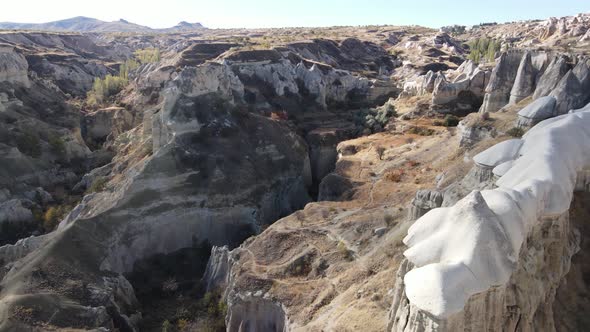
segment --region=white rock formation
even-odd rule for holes
[[[579,172],[590,166],[590,105],[583,110],[544,121],[533,128],[522,138],[522,145],[516,150],[517,141],[506,143],[477,158],[493,167],[514,160],[511,166],[497,182],[498,189],[473,192],[452,207],[432,210],[421,218],[410,228],[404,242],[410,247],[403,255],[417,267],[404,276],[406,294],[411,304],[439,319],[443,319],[461,311],[469,298],[492,287],[506,284],[517,266],[522,243],[542,218],[558,218],[569,209]],[[500,151],[500,156],[492,160],[491,153]]]
[[[524,108],[518,113],[517,127],[527,127],[532,126],[546,119],[550,118],[556,114],[554,114],[556,103],[556,99],[550,96],[546,96],[538,99]]]

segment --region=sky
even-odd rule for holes
[[[545,19],[552,16],[565,16],[583,12],[590,12],[590,0],[584,0],[445,0],[441,1],[429,0],[295,0],[289,1],[269,0],[94,0],[3,0],[2,9],[0,13],[0,22],[43,23],[78,16],[86,16],[108,21],[113,21],[122,18],[131,22],[156,28],[163,28],[176,25],[179,21],[200,22],[210,28],[253,28],[352,25],[376,25],[380,24],[407,25],[414,24],[436,28],[453,24],[471,25],[486,22],[504,22],[528,19]]]

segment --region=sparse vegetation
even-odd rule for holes
[[[148,48],[144,49],[136,50],[134,53],[135,58],[138,59],[141,64],[150,63],[152,63],[160,61],[160,50],[157,48]]]
[[[385,179],[388,181],[393,182],[397,182],[395,183],[401,182],[401,178],[402,179],[405,172],[401,169],[398,169],[387,172],[385,175]]]
[[[87,190],[86,192],[87,194],[91,193],[100,192],[105,190],[106,184],[108,181],[108,179],[104,177],[99,177],[95,179]]]
[[[354,121],[357,126],[361,128],[368,129],[373,133],[382,131],[392,117],[397,117],[398,115],[393,104],[388,102],[381,106],[376,108],[368,109],[362,109],[358,111],[354,114]]]
[[[340,240],[338,243],[337,248],[338,252],[347,260],[352,260],[353,258],[352,252],[349,250],[344,241]]]
[[[461,120],[457,117],[453,115],[449,114],[447,115],[446,115],[443,121],[443,125],[446,127],[456,127],[459,123],[460,121]]]
[[[46,232],[49,232],[55,229],[61,220],[72,210],[73,206],[69,205],[58,205],[49,207],[43,215],[43,227]]]
[[[104,78],[95,78],[92,89],[87,96],[87,103],[92,106],[100,105],[108,98],[120,92],[128,83],[128,79],[122,75],[114,76],[109,74]]]
[[[136,69],[140,66],[140,64],[137,60],[133,59],[129,59],[124,62],[124,63],[120,65],[119,72],[119,77],[123,78],[128,79],[129,75],[130,72]]]
[[[409,134],[414,134],[422,136],[431,136],[435,134],[435,130],[434,129],[417,126],[413,126],[406,132]]]
[[[395,218],[393,215],[386,213],[383,217],[385,222],[387,226],[388,227],[390,228],[396,225]]]
[[[17,137],[17,141],[16,143],[19,150],[23,153],[27,155],[35,158],[41,156],[41,149],[40,140],[37,134],[30,130],[25,130],[22,134]]]
[[[523,136],[525,132],[524,129],[523,129],[519,127],[514,127],[510,129],[505,133],[513,137],[519,138]]]
[[[484,38],[478,38],[468,43],[470,50],[469,59],[477,63],[484,62],[494,62],[496,55],[496,53],[500,51],[502,46],[501,42],[496,40],[483,37]]]
[[[64,140],[60,137],[56,135],[53,135],[49,137],[49,141],[48,142],[51,148],[51,151],[55,154],[61,158],[61,157],[65,156],[66,152],[65,144]]]

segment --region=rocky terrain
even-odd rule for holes
[[[590,100],[589,15],[554,19],[436,30],[411,26],[209,30],[183,23],[176,30],[109,33],[123,28],[91,20],[30,29],[89,31],[94,33],[0,31],[0,257],[0,330],[13,331],[414,331],[585,331],[587,323],[586,242],[589,104]],[[475,59],[481,40],[493,40],[491,57]]]
[[[155,29],[145,26],[140,25],[121,19],[119,21],[107,22],[92,18],[80,16],[62,20],[44,23],[24,23],[0,22],[0,29],[7,30],[28,30],[43,31],[74,32],[127,33],[141,33],[145,34],[154,33],[183,33],[199,31],[205,27],[199,23],[190,23],[183,21],[173,27],[162,29]]]

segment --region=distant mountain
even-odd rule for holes
[[[132,23],[122,19],[118,21],[107,22],[92,18],[81,16],[62,20],[44,23],[22,23],[0,22],[0,29],[23,30],[58,31],[87,32],[135,32],[139,33],[160,32],[188,32],[206,28],[201,23],[189,23],[184,21],[173,27],[162,29],[153,29],[149,27]]]

